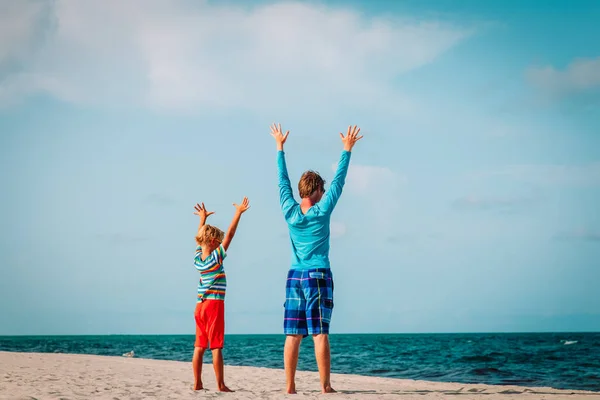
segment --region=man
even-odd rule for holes
[[[339,133],[344,147],[338,164],[337,171],[329,189],[325,195],[325,182],[316,171],[305,171],[298,184],[298,188],[301,202],[297,203],[294,199],[285,161],[284,146],[290,131],[283,134],[280,123],[271,127],[271,135],[275,138],[278,152],[277,156],[280,197],[280,204],[289,229],[292,248],[292,261],[286,284],[286,297],[284,317],[284,331],[286,338],[284,353],[284,362],[288,394],[295,394],[295,376],[301,339],[312,334],[314,341],[316,358],[320,376],[322,393],[334,393],[330,380],[330,365],[329,326],[333,309],[333,277],[330,269],[329,256],[330,222],[331,215],[341,195],[348,169],[352,148],[363,136],[358,136],[360,129],[355,126],[349,127],[346,136]]]

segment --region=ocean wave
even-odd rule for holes
[[[481,376],[482,375],[487,376],[492,375],[509,376],[513,375],[509,372],[505,371],[495,368],[491,367],[486,367],[482,368],[476,368],[471,370],[472,374]]]
[[[495,361],[495,358],[488,355],[476,355],[474,356],[464,356],[459,359],[459,361],[464,362],[474,363],[483,362],[490,362]]]

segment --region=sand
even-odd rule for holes
[[[195,392],[191,389],[192,377],[191,363],[133,358],[83,355],[0,352],[0,399],[201,399],[277,399],[281,398],[300,399],[326,398],[345,399],[484,399],[488,400],[499,399],[575,399],[600,400],[600,393],[542,388],[529,388],[517,386],[495,386],[476,384],[446,383],[332,374],[332,384],[339,394],[320,395],[318,374],[313,372],[297,372],[297,395],[285,395],[282,390],[285,382],[283,370],[249,367],[225,366],[226,383],[235,393],[221,393],[216,391],[212,365],[205,365],[202,379],[207,390]]]

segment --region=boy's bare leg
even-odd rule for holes
[[[336,391],[331,387],[330,376],[331,359],[330,354],[330,348],[328,334],[316,334],[318,335],[313,335],[316,359],[319,372],[322,389],[322,393],[335,393]]]
[[[201,378],[202,372],[202,368],[203,356],[206,348],[198,347],[194,348],[193,360],[192,360],[194,376],[194,390],[199,390],[203,389],[202,379]]]
[[[284,365],[286,377],[286,382],[287,386],[286,390],[288,394],[296,394],[295,383],[295,374],[296,372],[299,354],[299,350],[302,339],[302,335],[287,335],[285,344],[284,349]]]
[[[213,349],[212,352],[213,361],[213,365],[217,383],[217,389],[222,392],[234,392],[225,385],[224,380],[224,369],[223,362],[222,349]]]

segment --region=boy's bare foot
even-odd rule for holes
[[[335,390],[330,386],[323,388],[322,393],[337,393],[337,391]]]
[[[218,390],[222,392],[234,392],[234,391],[230,389],[225,385],[223,384],[218,386]]]

